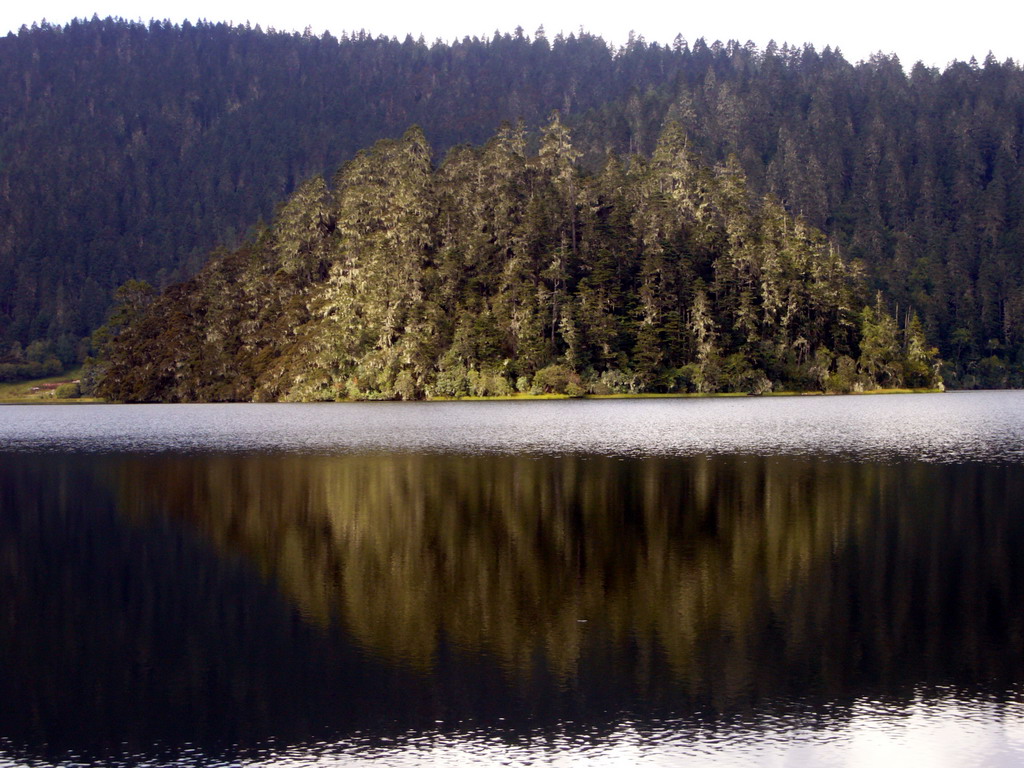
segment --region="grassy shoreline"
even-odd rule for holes
[[[579,399],[584,400],[720,398],[771,397],[801,397],[859,395],[922,394],[940,393],[939,389],[890,388],[851,393],[828,393],[820,391],[782,391],[753,395],[746,393],[639,393],[589,394],[574,398],[564,394],[544,394],[536,395],[520,393],[503,396],[429,397],[422,402],[534,401]],[[82,374],[80,368],[56,376],[39,379],[0,383],[0,404],[48,404],[105,403],[103,399],[85,397],[69,399],[55,398],[55,390],[61,384],[78,380]],[[351,400],[340,400],[339,402],[364,402]]]
[[[567,400],[571,399],[584,400],[647,399],[685,399],[770,397],[824,397],[856,395],[937,394],[946,391],[936,388],[888,388],[847,393],[831,393],[820,391],[789,391],[771,392],[760,395],[730,392],[718,393],[636,393],[588,394],[573,398],[564,394],[545,394],[541,395],[517,394],[502,396],[439,397],[429,398],[425,402],[526,401],[543,400]],[[349,400],[339,402],[357,402]]]
[[[37,379],[8,382],[0,382],[0,404],[60,404],[93,403],[104,402],[96,398],[57,398],[54,393],[61,384],[71,383],[80,380],[82,373],[81,367],[54,376]]]

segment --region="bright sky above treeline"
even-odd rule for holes
[[[401,39],[408,35],[447,42],[467,36],[487,37],[521,28],[532,36],[541,25],[549,38],[582,30],[599,35],[614,45],[624,45],[631,31],[649,41],[670,44],[678,33],[688,40],[754,42],[761,50],[770,41],[838,47],[849,61],[858,62],[877,52],[897,55],[907,70],[918,60],[941,69],[954,60],[967,61],[973,56],[981,63],[990,51],[999,60],[1024,61],[1024,4],[1010,0],[977,0],[971,3],[911,0],[861,0],[855,3],[830,3],[819,0],[749,0],[686,2],[677,1],[609,3],[527,0],[509,3],[406,0],[383,2],[341,3],[319,0],[293,0],[286,2],[223,0],[42,0],[36,3],[3,3],[0,12],[0,35],[43,20],[60,25],[73,19],[112,16],[147,22],[151,19],[222,21],[292,31],[330,32],[335,35],[362,30]]]

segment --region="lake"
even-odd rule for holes
[[[1024,391],[895,396],[302,405],[0,406],[0,766],[173,765],[177,766],[506,765],[789,766],[1020,765],[1024,758]]]

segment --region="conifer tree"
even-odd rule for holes
[[[696,161],[679,126],[667,126],[653,160],[609,158],[601,174],[587,176],[575,165],[570,134],[556,117],[540,138],[540,152],[529,157],[522,128],[504,127],[484,148],[457,147],[436,170],[423,132],[415,128],[360,153],[337,173],[333,192],[317,177],[302,185],[280,209],[274,221],[238,250],[219,252],[195,279],[154,296],[141,285],[125,286],[123,315],[110,326],[101,394],[119,400],[279,400],[396,399],[447,396],[634,391],[763,392],[777,388],[820,388],[836,391],[883,386],[931,386],[937,381],[936,356],[914,314],[901,332],[881,299],[857,314],[859,278],[821,234],[768,198],[756,203],[736,162],[709,169]]]

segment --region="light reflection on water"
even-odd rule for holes
[[[479,453],[563,455],[569,453],[631,456],[725,454],[844,456],[877,461],[899,457],[938,461],[987,460],[1024,461],[1024,391],[881,396],[425,403],[0,406],[0,444],[11,450],[169,452],[177,451],[290,452],[333,454],[360,452]]]
[[[672,768],[735,768],[742,765],[761,768],[878,768],[888,766],[927,766],[931,768],[1016,768],[1024,751],[1024,702],[1001,703],[952,697],[926,698],[900,705],[868,700],[857,701],[840,721],[829,720],[827,712],[788,723],[784,718],[764,718],[756,724],[695,725],[685,722],[645,723],[625,720],[610,730],[597,733],[544,732],[503,739],[488,729],[458,729],[412,732],[395,737],[390,744],[355,734],[343,741],[294,746],[239,760],[214,760],[197,750],[184,749],[176,758],[156,760],[145,754],[124,756],[109,765],[151,766],[277,768],[337,768],[364,765],[410,768],[426,766],[560,766]],[[26,765],[0,757],[0,768]],[[60,764],[69,767],[81,764],[72,759]]]
[[[354,739],[344,743],[295,748],[244,764],[252,766],[307,768],[367,764],[399,767],[432,765],[455,766],[630,766],[705,768],[745,766],[878,768],[882,766],[917,765],[933,768],[1006,767],[1019,766],[1024,752],[1024,703],[1000,704],[954,697],[918,700],[907,706],[865,700],[856,702],[847,716],[838,722],[822,719],[817,728],[803,719],[793,723],[767,717],[755,727],[698,727],[685,723],[620,723],[612,732],[599,735],[542,734],[513,743],[496,739],[486,731],[457,731],[450,733],[411,734],[396,748],[367,747]]]
[[[696,732],[671,727],[638,729],[631,724],[622,724],[615,732],[592,742],[572,738],[544,737],[539,745],[510,746],[487,738],[487,734],[469,733],[412,739],[401,751],[378,750],[363,755],[359,750],[291,751],[252,766],[336,766],[369,763],[392,766],[487,766],[582,765],[603,767],[648,766],[707,768],[746,766],[777,766],[875,768],[880,766],[917,765],[939,768],[1019,766],[1024,741],[1020,734],[1024,724],[1022,713],[973,712],[961,702],[930,703],[889,717],[888,713],[875,711],[869,702],[845,727],[824,732],[799,728],[766,728],[749,734]]]
[[[697,768],[748,766],[779,766],[869,768],[899,765],[917,765],[939,768],[1019,766],[1024,747],[1024,703],[1003,704],[954,698],[919,700],[908,706],[866,700],[855,703],[850,713],[840,721],[821,720],[815,728],[808,717],[792,723],[782,718],[765,718],[755,726],[695,727],[686,723],[621,723],[610,733],[594,736],[544,734],[520,744],[503,743],[484,732],[461,732],[412,735],[399,749],[365,749],[356,743],[295,749],[249,764],[255,766],[332,766],[372,763],[393,766],[456,765],[551,766],[678,766]]]

